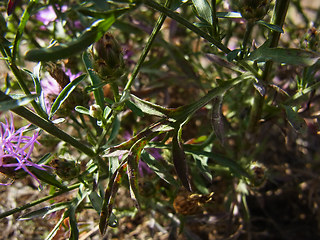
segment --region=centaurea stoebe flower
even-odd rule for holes
[[[12,114],[11,117],[10,122],[5,118],[5,123],[0,121],[0,172],[14,179],[17,177],[16,174],[18,170],[22,170],[34,178],[39,184],[41,186],[39,179],[27,168],[32,167],[45,171],[47,166],[40,164],[33,163],[30,158],[34,148],[35,143],[37,143],[38,132],[34,132],[33,136],[29,136],[23,135],[28,126],[23,127],[17,130],[15,129]],[[10,184],[4,183],[0,183],[0,185],[8,185]]]

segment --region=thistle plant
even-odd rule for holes
[[[130,238],[138,231],[137,239],[181,238],[196,239],[276,239],[319,239],[318,179],[319,155],[317,148],[319,129],[319,22],[320,10],[308,8],[317,17],[309,16],[300,1],[277,0],[209,1],[205,0],[175,1],[138,0],[134,1],[44,1],[40,0],[20,1],[10,0],[8,4],[0,3],[0,33],[1,71],[0,108],[2,120],[0,124],[0,172],[10,182],[1,182],[3,191],[28,183],[28,179],[35,180],[43,197],[29,202],[20,202],[16,208],[1,207],[0,217],[4,221],[9,217],[34,223],[40,218],[46,218],[46,234],[41,233],[40,239],[59,239]],[[289,8],[295,8],[301,17],[299,23]],[[30,123],[20,129],[21,121],[18,116]],[[304,229],[297,234],[294,225]],[[14,221],[17,226],[23,221]],[[284,226],[292,227],[287,231]]]

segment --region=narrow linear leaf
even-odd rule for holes
[[[238,12],[217,12],[216,15],[219,18],[242,18],[242,15]]]
[[[250,175],[236,162],[228,158],[221,156],[218,155],[211,152],[204,151],[200,150],[196,150],[192,149],[186,145],[184,145],[186,153],[193,154],[201,156],[205,156],[210,158],[214,160],[213,161],[217,162],[219,165],[224,166],[229,168],[231,172],[238,176],[243,176],[249,178],[250,178]]]
[[[127,100],[128,101],[125,101],[126,106],[134,113],[138,116],[143,117],[144,115],[143,111],[138,107],[131,101]]]
[[[212,12],[210,4],[206,1],[208,0],[192,0],[194,6],[199,16],[206,20],[208,23],[212,23]]]
[[[68,97],[76,87],[86,76],[87,75],[83,74],[68,84],[61,92],[55,100],[51,108],[51,110],[49,115],[50,119],[58,110],[63,103]]]
[[[30,171],[39,179],[44,182],[48,184],[59,188],[64,190],[68,188],[65,186],[60,182],[56,179],[55,175],[51,174],[47,171],[41,170],[37,168],[33,167],[29,167]]]
[[[173,137],[172,142],[172,154],[174,166],[177,174],[182,183],[182,184],[188,191],[192,192],[190,181],[188,174],[188,169],[185,152],[184,151],[183,146],[181,142],[181,127],[180,127]]]
[[[79,238],[79,231],[76,216],[76,207],[71,205],[69,208],[70,212],[69,211],[69,216],[70,232],[71,233],[69,239],[70,240],[78,240]]]
[[[258,20],[260,21],[257,21],[257,23],[270,29],[271,30],[282,33],[284,33],[283,29],[279,26],[274,24],[268,23],[262,20]]]
[[[128,174],[129,182],[130,194],[131,198],[135,201],[136,205],[137,208],[140,209],[140,198],[139,194],[138,173],[138,167],[142,150],[146,145],[148,143],[148,139],[144,138],[135,143],[133,147],[131,149],[127,159],[128,165]]]
[[[107,19],[111,17],[109,16],[115,15],[115,17],[118,17],[123,14],[128,12],[128,11],[132,9],[133,8],[124,8],[115,10],[105,11],[97,11],[91,10],[87,8],[79,8],[81,9],[76,10],[84,15],[92,17],[98,19]]]
[[[86,108],[82,106],[76,106],[75,109],[77,112],[87,115],[90,115],[90,113],[89,109]]]
[[[51,231],[47,236],[45,239],[46,240],[52,240],[54,238],[60,227],[60,226],[67,217],[68,217],[69,212],[68,210],[64,212],[64,213],[54,227]]]
[[[94,71],[92,62],[89,57],[88,53],[85,51],[83,54],[82,58],[84,63],[86,67],[87,72],[90,78],[92,87],[94,86],[98,86],[93,89],[94,95],[96,102],[101,108],[102,109],[104,109],[104,96],[102,88],[106,83],[103,83],[103,82]]]
[[[28,95],[28,96],[17,99],[12,99],[3,101],[2,102],[0,98],[0,111],[2,112],[6,111],[22,106],[26,105],[38,97],[38,95],[34,95],[36,94],[32,95]]]
[[[285,108],[287,119],[291,126],[299,133],[305,133],[307,130],[307,126],[305,121],[297,112],[292,109],[292,107],[283,105],[284,110]]]
[[[316,52],[307,51],[307,50],[288,48],[287,49],[283,48],[268,48],[266,43],[260,47],[252,52],[250,54],[246,59],[247,60],[262,62],[265,62],[271,60],[278,63],[282,63],[292,65],[310,66],[316,63],[320,58],[320,54]]]
[[[110,178],[108,186],[106,190],[100,215],[99,225],[99,229],[101,234],[104,235],[110,222],[112,226],[112,224],[110,220],[110,216],[111,217],[116,194],[118,190],[123,175],[126,168],[126,164],[122,164],[114,173]]]
[[[159,105],[154,104],[150,102],[143,100],[131,94],[131,98],[132,98],[136,106],[144,113],[150,115],[152,115],[164,118],[167,117],[167,116],[172,110],[165,108]]]
[[[78,38],[66,44],[62,44],[48,48],[37,49],[33,49],[27,52],[25,56],[26,60],[39,62],[40,61],[55,61],[61,59],[68,58],[72,55],[79,53],[87,49],[91,44],[100,39],[107,30],[111,27],[115,20],[115,17],[112,13],[107,20],[99,20],[94,23],[91,28],[86,31]]]
[[[29,20],[30,14],[32,10],[38,1],[39,0],[31,0],[28,5],[23,14],[21,18],[13,44],[12,54],[12,58],[15,60],[17,53],[19,49],[21,38],[26,25],[28,20]]]
[[[60,210],[64,209],[70,205],[70,202],[61,202],[63,203],[59,203],[39,209],[23,215],[20,218],[19,216],[19,220],[30,220],[36,218],[42,217],[43,218],[49,214],[53,213]]]
[[[168,171],[168,170],[161,162],[157,160],[151,155],[148,152],[144,151],[141,155],[142,160],[147,164],[149,168],[153,171],[162,179],[169,184],[174,185],[172,186],[177,186],[178,184],[177,182]]]

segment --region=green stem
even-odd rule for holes
[[[31,111],[24,107],[18,107],[10,110],[29,121],[31,123],[39,127],[54,136],[67,143],[68,143],[87,155],[91,157],[93,157],[96,155],[94,151],[90,148],[78,141],[74,138],[58,128],[51,122],[43,118],[42,118],[35,114]],[[0,92],[0,101],[4,101],[13,99],[9,96],[8,96],[1,91]]]
[[[58,196],[75,189],[79,187],[80,185],[80,183],[78,183],[71,186],[64,190],[62,190],[51,195],[45,197],[26,204],[20,207],[18,207],[0,214],[0,219],[9,216],[13,214],[29,208],[34,206],[51,199]]]
[[[249,125],[248,129],[252,134],[256,130],[258,123],[261,118],[263,105],[264,103],[264,99],[256,90],[255,92],[255,96],[254,100],[253,107],[250,114]],[[277,0],[274,9],[272,20],[272,24],[278,25],[278,26],[282,28],[285,20],[289,5],[290,1],[291,0]],[[273,63],[272,61],[268,61],[267,63],[266,61],[265,69],[263,73],[262,80],[263,82],[268,83],[269,81]],[[270,40],[270,48],[272,48],[277,47],[280,37],[281,33],[276,31],[272,31],[269,38]]]
[[[227,54],[231,52],[231,50],[229,49],[219,41],[215,39],[211,36],[194,25],[182,17],[177,13],[151,0],[143,0],[142,2],[146,5],[154,9],[163,13],[178,22],[186,27],[195,33],[208,41],[214,45],[219,49],[225,53]]]
[[[151,46],[155,39],[157,34],[160,30],[163,24],[166,17],[167,16],[163,13],[161,13],[161,14],[157,21],[153,30],[139,59],[137,64],[136,64],[131,76],[124,89],[124,91],[128,91],[131,87],[132,84],[140,70],[141,67],[147,55],[151,48]],[[170,2],[170,0],[167,0],[166,4],[165,2],[165,6],[169,6]]]
[[[220,41],[219,30],[218,18],[216,16],[216,10],[217,12],[216,5],[216,0],[212,0],[211,3],[212,22],[213,30],[213,34],[214,38]]]
[[[246,55],[247,51],[247,47],[251,34],[252,30],[254,26],[254,22],[252,21],[248,21],[246,27],[246,29],[242,44],[242,51],[241,56],[244,57]]]

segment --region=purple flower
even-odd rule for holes
[[[48,166],[40,164],[33,163],[30,158],[34,148],[35,143],[39,144],[36,139],[38,136],[38,132],[36,132],[31,136],[25,136],[24,133],[29,126],[26,126],[16,130],[14,126],[13,120],[13,116],[11,115],[10,123],[6,118],[5,123],[0,121],[0,172],[9,175],[9,172],[12,176],[17,171],[21,169],[34,178],[39,184],[40,187],[41,185],[39,180],[27,167],[34,167],[41,170],[47,170],[43,167],[48,167]],[[0,185],[10,185],[5,183],[0,183]]]
[[[40,21],[46,26],[50,23],[56,20],[57,18],[57,16],[55,12],[53,7],[51,5],[47,7],[47,8],[40,11],[36,13],[36,19]],[[61,11],[64,12],[67,10],[67,6],[65,5],[64,4],[61,8]]]

